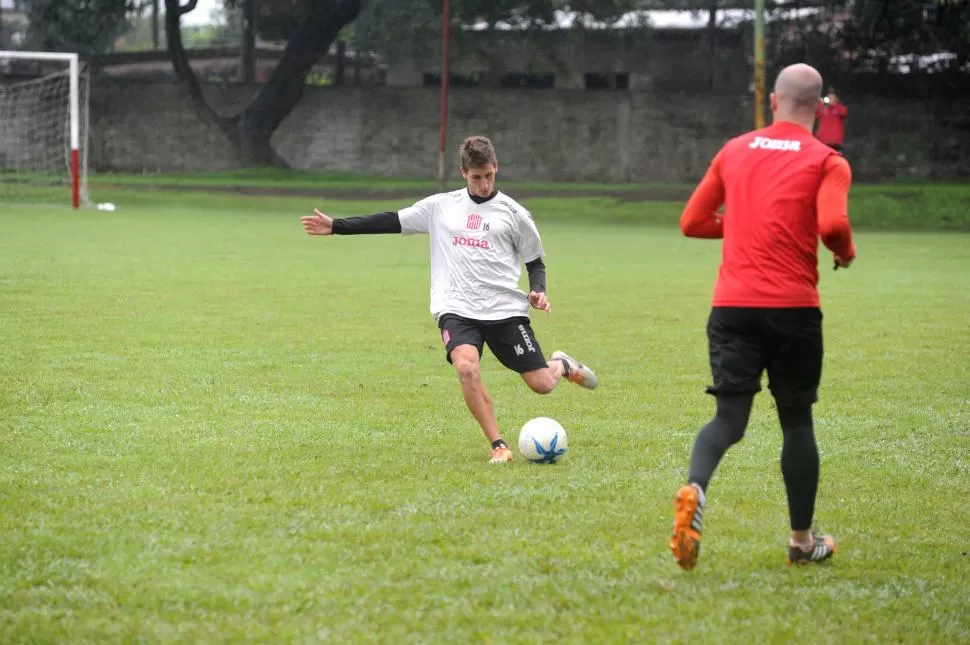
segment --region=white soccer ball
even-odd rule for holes
[[[519,450],[527,460],[538,463],[556,463],[567,451],[567,438],[565,430],[557,421],[547,417],[537,417],[525,423],[519,433]]]
[[[110,202],[101,203],[97,204],[97,208],[100,210],[109,211],[115,211],[115,205]]]

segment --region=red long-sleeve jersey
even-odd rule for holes
[[[816,116],[818,125],[817,129],[816,136],[821,142],[827,145],[843,145],[845,137],[845,123],[848,113],[848,108],[842,103],[821,105],[818,109]]]
[[[760,307],[818,307],[818,239],[839,258],[847,260],[856,257],[847,210],[848,193],[851,182],[851,171],[846,159],[813,137],[811,132],[793,123],[779,122],[766,128],[750,132],[728,142],[715,157],[707,172],[685,207],[680,223],[682,232],[688,237],[723,238],[721,263],[713,299],[713,306]],[[725,208],[723,215],[717,212],[723,204]]]

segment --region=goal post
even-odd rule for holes
[[[13,185],[44,184],[58,186],[67,176],[72,203],[74,209],[87,202],[87,76],[77,53],[32,52],[28,51],[0,51],[0,101],[0,173],[13,175]],[[39,63],[42,68],[61,63],[67,68],[39,75],[28,80],[21,80],[16,68],[32,62]],[[82,88],[82,75],[85,82]]]

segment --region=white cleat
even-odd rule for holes
[[[598,384],[598,380],[594,372],[587,366],[583,364],[561,351],[555,351],[551,356],[552,360],[560,360],[565,361],[569,368],[566,378],[571,382],[589,389],[595,389]]]

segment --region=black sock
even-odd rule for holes
[[[791,530],[796,531],[809,530],[812,525],[819,478],[820,466],[817,445],[815,440],[811,410],[811,404],[797,403],[778,407],[778,414],[784,437],[781,455],[781,469],[785,483],[790,516]]]
[[[559,359],[563,365],[564,369],[563,375],[567,377],[569,376],[571,369],[569,364],[566,359]]]
[[[729,447],[742,439],[747,425],[754,398],[754,394],[738,394],[736,395],[718,395],[717,400],[717,409],[715,417],[700,431],[695,440],[692,453],[688,483],[697,483],[706,492],[710,478]]]
[[[493,449],[497,448],[501,446],[508,447],[508,446],[504,439],[498,439],[494,441],[493,441],[491,445]]]

